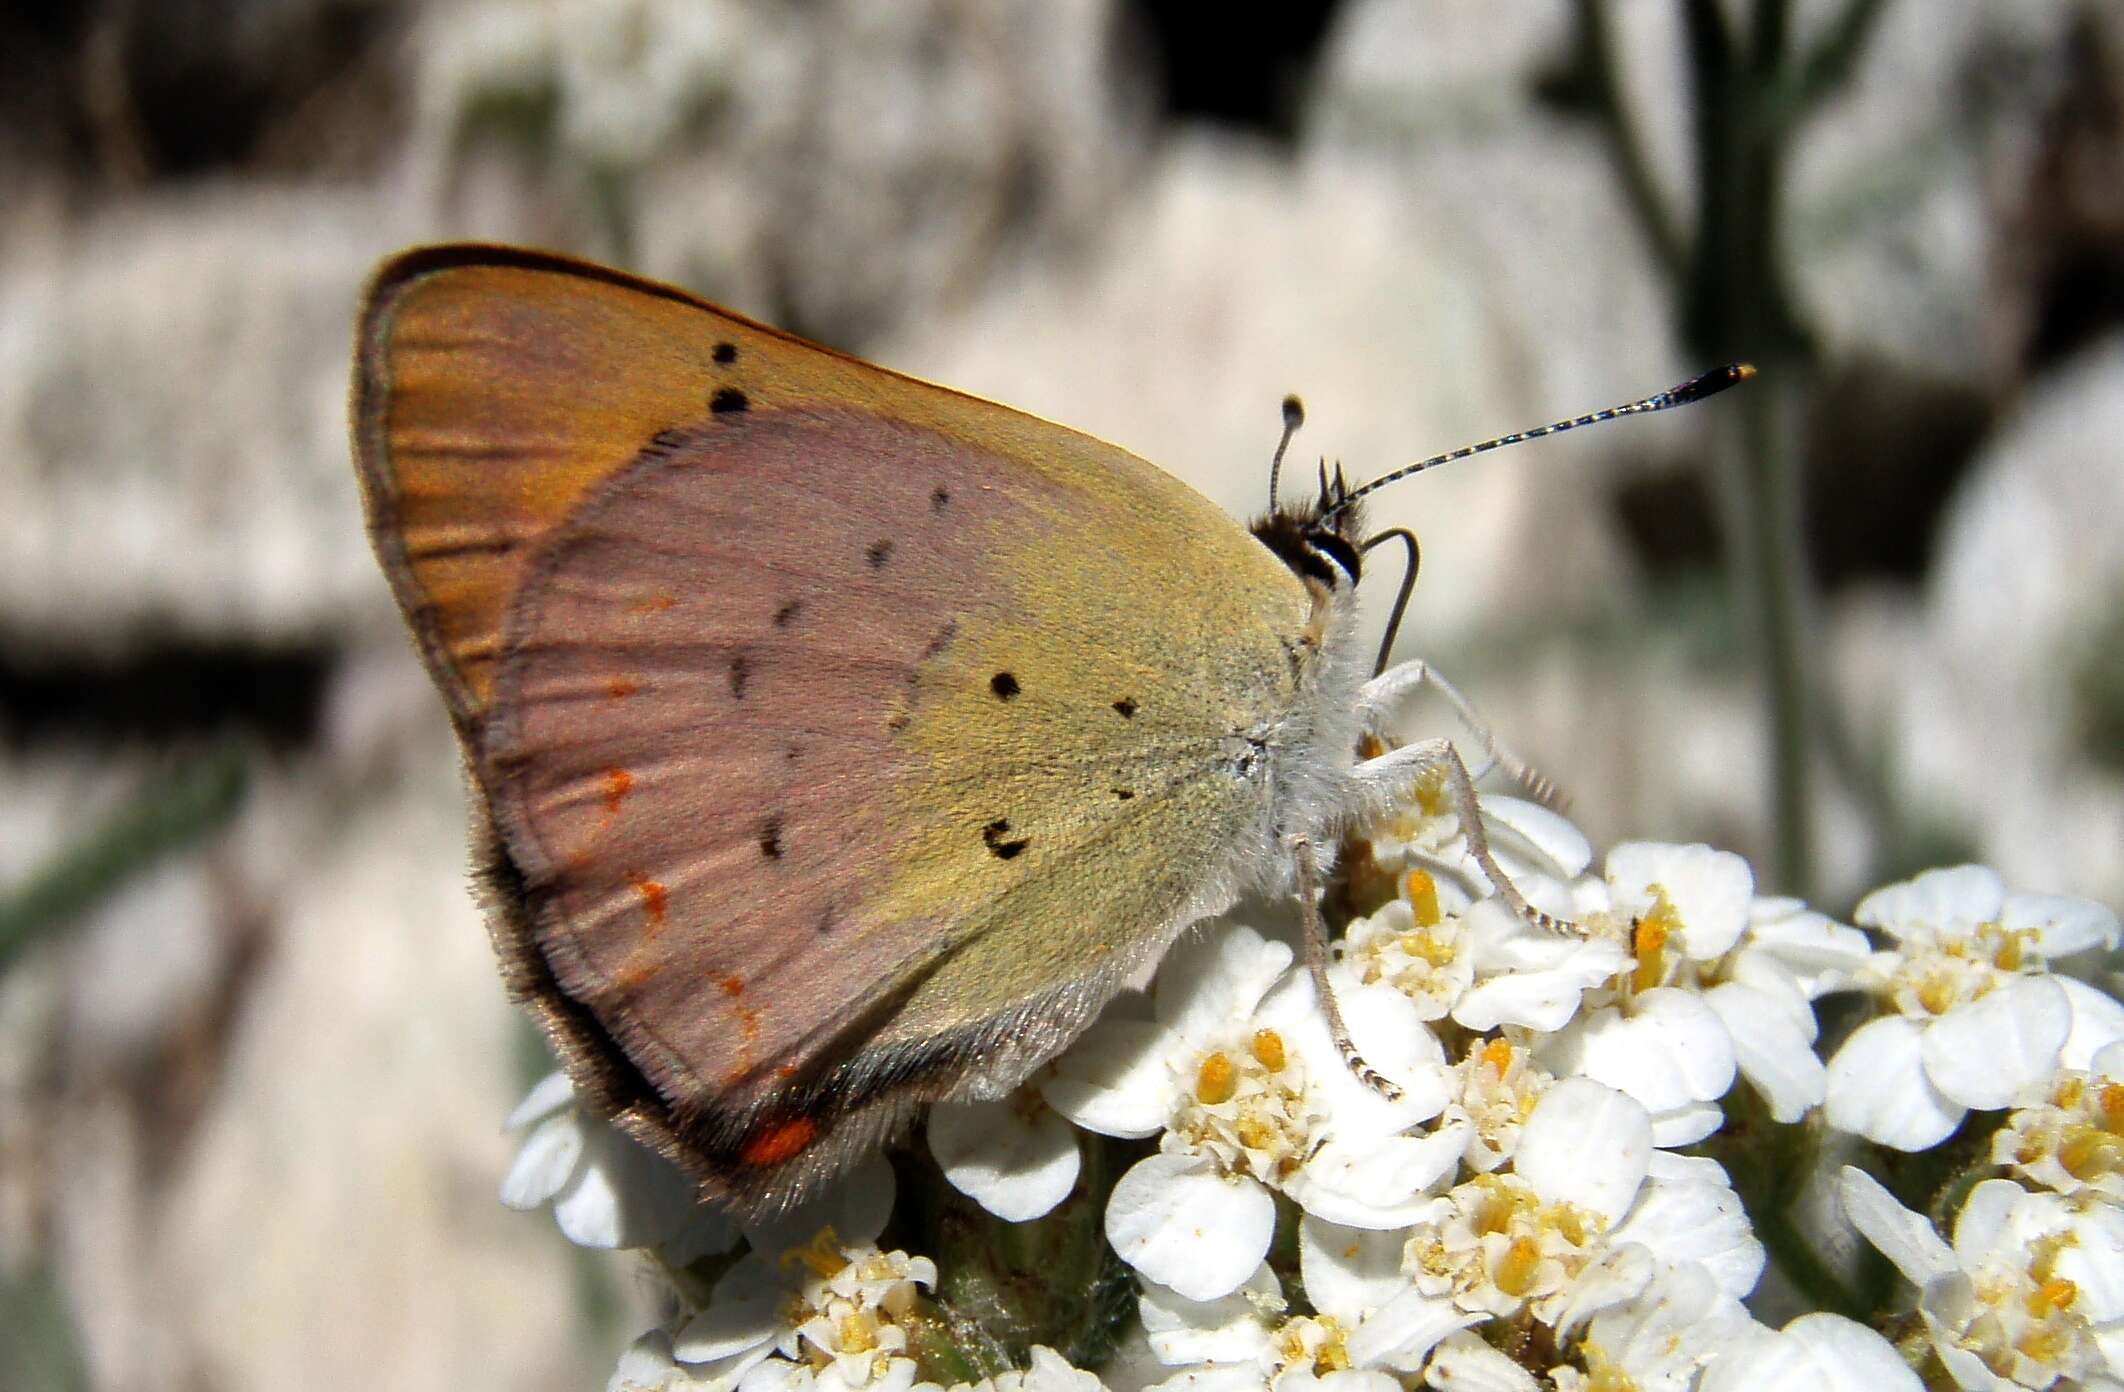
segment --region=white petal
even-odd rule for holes
[[[2005,903],[2005,887],[1996,872],[1977,864],[1926,871],[1913,879],[1876,890],[1860,901],[1853,916],[1858,924],[1880,928],[1898,938],[1907,937],[1906,929],[1922,927],[1938,930],[1966,930],[1997,919]]]
[[[2059,1054],[2059,1067],[2085,1071],[2090,1070],[2097,1055],[2114,1043],[2124,1039],[2124,1005],[2102,991],[2075,978],[2061,975],[2054,978],[2067,994],[2072,1019],[2070,1032]]]
[[[1187,1369],[1149,1387],[1145,1392],[1263,1392],[1265,1385],[1264,1374],[1254,1364],[1222,1364]]]
[[[1187,1046],[1178,1034],[1153,1022],[1106,1015],[1053,1063],[1051,1073],[1038,1084],[1047,1103],[1080,1127],[1106,1135],[1131,1138],[1154,1135],[1165,1126],[1178,1102],[1177,1083],[1171,1060]]]
[[[2095,1052],[2090,1062],[2088,1071],[2097,1076],[2115,1080],[2124,1080],[2124,1038],[2116,1042],[2105,1045]]]
[[[1268,1191],[1248,1177],[1224,1177],[1200,1156],[1160,1153],[1138,1162],[1115,1185],[1105,1217],[1106,1236],[1118,1255],[1144,1275],[1194,1300],[1212,1300],[1238,1288],[1262,1261],[1274,1228],[1274,1202]]]
[[[573,1099],[572,1085],[564,1072],[555,1071],[541,1079],[510,1113],[503,1126],[504,1131],[515,1131],[568,1105]]]
[[[1733,1044],[1739,1069],[1769,1103],[1773,1119],[1784,1124],[1798,1121],[1809,1108],[1820,1104],[1826,1092],[1826,1068],[1812,1049],[1812,1029],[1801,1029],[1776,995],[1730,981],[1705,992],[1705,1000],[1720,1017]]]
[[[808,1199],[771,1218],[763,1218],[741,1225],[755,1252],[778,1254],[806,1244],[823,1228],[830,1226],[843,1244],[853,1246],[874,1241],[883,1230],[892,1209],[895,1190],[894,1172],[881,1154],[873,1153]]]
[[[1619,971],[1623,960],[1618,949],[1614,966],[1590,957],[1579,964],[1583,969],[1512,972],[1479,981],[1459,998],[1450,1012],[1455,1022],[1480,1034],[1508,1026],[1520,1026],[1547,1034],[1561,1028],[1576,1014],[1585,990]]]
[[[1928,1149],[1954,1132],[1966,1111],[1929,1083],[1921,1058],[1921,1029],[1915,1022],[1897,1015],[1872,1020],[1855,1031],[1827,1064],[1824,1115],[1830,1126],[1906,1152]]]
[[[678,1327],[671,1341],[675,1358],[687,1364],[705,1364],[733,1358],[755,1348],[765,1352],[783,1332],[779,1311],[784,1294],[768,1259],[753,1253],[716,1283],[708,1307]]]
[[[1684,1155],[1663,1148],[1655,1149],[1649,1160],[1647,1178],[1666,1182],[1695,1182],[1730,1186],[1730,1178],[1718,1161],[1706,1156]]]
[[[500,1189],[501,1203],[519,1211],[534,1209],[558,1193],[571,1177],[584,1149],[584,1135],[577,1116],[571,1112],[545,1117],[522,1142]]]
[[[1010,1222],[1023,1222],[1046,1214],[1070,1194],[1079,1173],[1080,1155],[1076,1137],[1068,1123],[1049,1107],[1039,1105],[1028,1121],[1016,1101],[939,1104],[932,1110],[928,1126],[928,1144],[948,1182],[991,1213]]]
[[[1772,960],[1795,978],[1804,995],[1810,1000],[1833,991],[1851,989],[1873,956],[1871,941],[1861,930],[1838,923],[1796,901],[1758,899],[1751,911],[1751,921],[1735,971],[1739,980],[1744,966]]]
[[[1745,1297],[1756,1286],[1766,1258],[1764,1250],[1753,1234],[1744,1208],[1732,1190],[1720,1184],[1687,1183],[1646,1183],[1632,1212],[1608,1234],[1613,1243],[1640,1242],[1668,1265],[1692,1261],[1700,1263],[1721,1291],[1737,1300]]]
[[[1286,944],[1266,939],[1251,927],[1220,920],[1199,931],[1201,936],[1184,937],[1161,963],[1153,989],[1154,1010],[1158,1021],[1190,1041],[1202,1041],[1219,1035],[1235,1020],[1249,1016],[1292,961],[1292,951]]]
[[[1640,913],[1652,907],[1652,888],[1662,889],[1681,920],[1682,952],[1691,960],[1706,961],[1730,951],[1746,927],[1754,890],[1753,872],[1742,857],[1701,844],[1684,846],[1637,842],[1620,844],[1610,851],[1606,861],[1606,879],[1615,890],[1618,908]]]
[[[579,1246],[603,1250],[621,1247],[623,1234],[619,1206],[609,1175],[599,1166],[584,1166],[556,1200],[554,1207],[555,1220],[564,1236]]]
[[[1732,1042],[1720,1020],[1699,995],[1674,988],[1658,988],[1638,995],[1627,1015],[1611,1006],[1589,1013],[1564,1034],[1556,1036],[1543,1057],[1555,1073],[1579,1073],[1630,1094],[1656,1113],[1689,1103],[1715,1101],[1731,1087],[1737,1069]]]
[[[1482,1316],[1458,1309],[1449,1297],[1428,1297],[1411,1285],[1365,1320],[1348,1338],[1348,1349],[1353,1363],[1412,1373],[1421,1367],[1438,1341],[1481,1320]]]
[[[1653,1145],[1663,1149],[1692,1145],[1716,1132],[1723,1123],[1724,1115],[1718,1104],[1710,1102],[1684,1104],[1652,1114]]]
[[[1614,1221],[1629,1209],[1645,1177],[1652,1148],[1652,1123],[1643,1105],[1626,1094],[1587,1078],[1563,1078],[1542,1095],[1522,1128],[1512,1167],[1547,1202],[1568,1202]]]
[[[2018,1093],[2049,1078],[2072,1026],[2071,1004],[2055,979],[2046,975],[2020,977],[1931,1021],[1922,1029],[1920,1054],[1928,1079],[1942,1094],[1962,1107],[1992,1111],[2010,1105]]]
[[[1403,1292],[1410,1285],[1400,1268],[1408,1234],[1403,1231],[1364,1231],[1308,1216],[1301,1220],[1299,1236],[1300,1270],[1306,1294],[1316,1310],[1351,1326]]]
[[[1153,1281],[1142,1282],[1138,1310],[1152,1353],[1167,1366],[1191,1363],[1258,1363],[1273,1355],[1273,1336],[1262,1311],[1275,1309],[1282,1301],[1281,1285],[1267,1263],[1261,1263],[1234,1290],[1214,1299],[1194,1300]]]
[[[584,1157],[569,1185],[556,1197],[553,1214],[563,1234],[579,1245],[598,1248],[653,1246],[680,1232],[704,1213],[692,1182],[667,1161],[606,1124],[593,1124],[584,1132]]]
[[[1429,1203],[1429,1190],[1454,1172],[1467,1147],[1469,1124],[1455,1121],[1424,1134],[1361,1139],[1353,1142],[1330,1141],[1321,1146],[1282,1187],[1307,1214],[1354,1228],[1389,1229],[1404,1227]]]
[[[607,1392],[662,1392],[667,1388],[691,1389],[692,1384],[688,1371],[679,1368],[672,1358],[669,1336],[662,1329],[652,1329],[639,1337],[624,1351],[607,1385]]]
[[[1834,1314],[1814,1313],[1796,1317],[1780,1332],[1757,1329],[1745,1333],[1707,1369],[1699,1392],[1922,1392],[1923,1382],[1882,1335],[1854,1321]]]
[[[1592,860],[1592,849],[1584,834],[1562,815],[1537,803],[1505,795],[1483,795],[1480,805],[1491,833],[1494,851],[1521,850],[1547,862],[1545,873],[1567,881],[1583,873]],[[1513,839],[1524,843],[1519,848],[1511,845]]]
[[[2016,893],[2007,897],[1998,921],[2005,930],[2037,928],[2036,945],[2046,957],[2059,958],[2097,947],[2114,950],[2119,942],[2119,923],[2115,913],[2100,903],[2064,896]]]
[[[1572,1284],[1567,1302],[1550,1320],[1559,1341],[1567,1339],[1578,1324],[1612,1307],[1634,1300],[1646,1291],[1663,1268],[1647,1248],[1636,1242],[1618,1245],[1611,1244],[1607,1253]]]
[[[1031,1348],[1021,1392],[1102,1392],[1103,1385],[1094,1373],[1073,1366],[1057,1351],[1045,1345],[1035,1344]]]
[[[1275,1027],[1306,1058],[1314,1100],[1326,1106],[1334,1135],[1346,1139],[1391,1136],[1439,1114],[1446,1104],[1450,1076],[1442,1047],[1412,1000],[1386,984],[1362,985],[1340,966],[1331,969],[1331,983],[1353,1044],[1366,1063],[1401,1087],[1402,1098],[1391,1101],[1353,1075],[1334,1043],[1308,972],[1293,972],[1274,988],[1256,1013],[1257,1022]]]
[[[1838,1172],[1838,1200],[1848,1222],[1922,1291],[1932,1281],[1960,1270],[1953,1251],[1924,1217],[1906,1208],[1874,1178],[1854,1166],[1845,1166]]]
[[[1471,1333],[1456,1333],[1442,1342],[1426,1371],[1426,1384],[1439,1392],[1537,1392],[1541,1385],[1532,1375],[1509,1357]]]
[[[2057,1252],[2057,1275],[2074,1282],[2078,1293],[2073,1306],[2074,1313],[2099,1327],[2124,1318],[2124,1211],[2110,1204],[2091,1204],[2069,1216],[2067,1223],[2073,1238]]]

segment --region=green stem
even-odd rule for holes
[[[4,969],[35,941],[58,930],[166,854],[224,825],[240,805],[247,781],[243,755],[232,745],[200,756],[142,789],[99,827],[46,862],[15,890],[0,896],[0,971]]]
[[[1577,52],[1626,200],[1659,265],[1668,275],[1680,275],[1687,262],[1687,245],[1677,217],[1667,205],[1653,177],[1636,120],[1622,89],[1615,60],[1611,21],[1605,0],[1577,0],[1578,39]]]
[[[1875,1305],[1847,1283],[1816,1253],[1811,1243],[1792,1221],[1789,1210],[1781,1206],[1768,1206],[1750,1213],[1757,1236],[1775,1267],[1816,1310],[1839,1314],[1865,1325],[1870,1323],[1878,1313]]]

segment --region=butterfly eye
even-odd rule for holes
[[[1337,532],[1322,529],[1314,529],[1305,533],[1304,544],[1307,554],[1331,563],[1346,575],[1351,585],[1357,584],[1361,574],[1361,564],[1358,550]],[[1332,582],[1333,578],[1331,573],[1325,577]]]

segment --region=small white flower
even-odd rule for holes
[[[1645,1186],[1652,1149],[1651,1122],[1640,1103],[1589,1079],[1561,1081],[1544,1094],[1521,1129],[1510,1172],[1479,1174],[1432,1201],[1407,1235],[1402,1266],[1422,1294],[1479,1315],[1510,1316],[1524,1308],[1551,1323],[1567,1308],[1577,1281],[1609,1251],[1612,1230],[1638,1203]]]
[[[1287,1193],[1308,1212],[1357,1226],[1392,1227],[1407,1221],[1431,1186],[1451,1173],[1466,1142],[1458,1127],[1415,1136],[1406,1132],[1444,1107],[1448,1072],[1440,1045],[1398,991],[1343,979],[1337,997],[1354,1042],[1371,1065],[1403,1087],[1403,1099],[1390,1103],[1353,1077],[1332,1042],[1307,974],[1290,971],[1290,950],[1242,926],[1227,926],[1170,954],[1155,983],[1151,1023],[1110,1014],[1057,1062],[1041,1090],[1056,1109],[1087,1129],[1122,1135],[1160,1134],[1160,1152],[1129,1169],[1116,1184],[1105,1217],[1109,1242],[1140,1273],[1197,1300],[1212,1300],[1237,1288],[1262,1260],[1275,1222],[1271,1188]]]
[[[1862,1171],[1848,1166],[1840,1174],[1839,1199],[1850,1222],[1919,1289],[1918,1310],[1941,1363],[1961,1388],[1986,1390],[2010,1384],[2045,1389],[2061,1378],[2124,1377],[2124,1211],[2103,1203],[2076,1205],[2052,1193],[2031,1193],[2009,1180],[1986,1180],[1973,1188],[1956,1219],[1951,1247],[1922,1216],[1903,1207],[1886,1189]]]
[[[707,1309],[671,1332],[670,1356],[696,1385],[731,1386],[749,1392],[788,1387],[846,1388],[911,1386],[917,1369],[907,1353],[908,1335],[900,1322],[913,1308],[918,1288],[935,1284],[934,1263],[902,1252],[883,1252],[869,1243],[844,1243],[827,1227],[804,1247],[771,1255],[749,1253],[718,1282]]]
[[[559,1230],[574,1243],[595,1249],[656,1247],[677,1264],[736,1245],[737,1227],[701,1203],[693,1183],[671,1164],[579,1106],[566,1075],[557,1072],[540,1081],[510,1115],[505,1128],[526,1133],[499,1193],[503,1204],[525,1212],[550,1201]]]
[[[1723,1120],[1717,1101],[1731,1088],[1738,1067],[1733,1037],[1723,1019],[1700,990],[1703,970],[1736,945],[1746,926],[1753,888],[1753,874],[1740,857],[1705,846],[1626,842],[1608,853],[1603,897],[1590,883],[1579,886],[1580,920],[1592,931],[1627,940],[1632,962],[1570,1022],[1539,1045],[1541,1063],[1557,1074],[1587,1076],[1638,1098],[1652,1115],[1656,1145],[1688,1145],[1712,1133]]]
[[[2113,1203],[2124,1203],[2124,1041],[2099,1051],[2087,1072],[2059,1069],[2035,1100],[2013,1112],[1992,1140],[1992,1163],[2012,1169],[2028,1182],[2068,1196],[2098,1197]]]
[[[2048,972],[2046,959],[2117,944],[2118,922],[2107,910],[2083,900],[2009,893],[1995,873],[1979,865],[1936,870],[1875,892],[1860,903],[1855,918],[1896,940],[1867,967],[1863,984],[1897,1013],[1872,1020],[1853,1033],[1828,1065],[1826,1112],[1830,1124],[1900,1150],[1925,1150],[1954,1132],[1968,1111],[2001,1109],[2060,1066],[2084,1069],[2095,1051],[2124,1032],[2124,1010],[2092,987]]]
[[[934,1284],[934,1266],[926,1259],[879,1251],[874,1244],[891,1211],[894,1184],[891,1167],[874,1155],[801,1204],[743,1227],[750,1249],[717,1282],[703,1307],[682,1311],[670,1328],[650,1330],[626,1350],[609,1384],[609,1392],[726,1392],[788,1386],[909,1386],[916,1370],[911,1360],[897,1356],[906,1341],[891,1319],[905,1313],[913,1297],[912,1284]]]
[[[1445,1113],[1448,1118],[1465,1118],[1469,1124],[1467,1149],[1462,1158],[1473,1171],[1487,1174],[1508,1162],[1516,1151],[1522,1128],[1555,1078],[1532,1062],[1531,1052],[1503,1037],[1474,1040],[1465,1059],[1454,1068],[1455,1094]]]

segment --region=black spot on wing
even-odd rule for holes
[[[991,853],[1000,859],[1007,860],[1014,858],[1026,849],[1030,841],[1029,837],[1012,840],[1004,839],[1011,827],[1007,819],[998,819],[984,826],[982,832],[983,842]]]
[[[894,544],[891,539],[881,539],[874,542],[866,551],[866,560],[871,570],[879,570],[883,568],[893,552]]]
[[[783,857],[782,824],[779,817],[769,817],[762,825],[758,843],[763,856],[772,860],[778,860]]]
[[[948,505],[951,496],[949,490],[942,485],[938,485],[931,494],[931,503],[933,511],[940,512]]]
[[[1125,719],[1132,719],[1138,710],[1138,705],[1134,699],[1126,697],[1112,702],[1112,708]]]
[[[750,675],[749,658],[743,653],[737,653],[730,660],[728,673],[730,693],[734,699],[743,699]]]
[[[1010,671],[1000,671],[991,678],[990,687],[993,694],[999,699],[1007,701],[1017,696],[1021,689],[1019,682]]]
[[[746,411],[749,406],[749,400],[743,392],[736,389],[727,387],[716,390],[711,396],[710,407],[712,413],[718,415],[738,413]]]
[[[772,624],[778,628],[787,628],[803,608],[801,600],[790,600],[781,605],[772,615]]]
[[[1135,795],[1132,790],[1121,788],[1116,788],[1112,790],[1117,800],[1124,801],[1131,800]]]
[[[734,362],[737,356],[737,350],[734,344],[726,341],[717,343],[712,350],[712,358],[716,363],[727,365]]]

